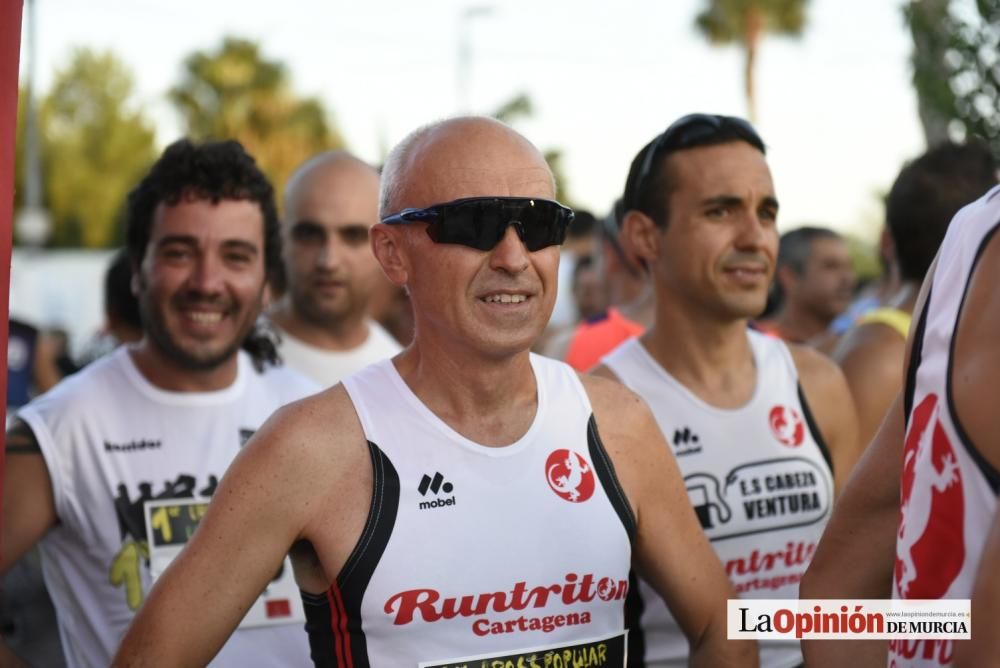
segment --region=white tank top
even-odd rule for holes
[[[964,431],[956,415],[950,386],[951,348],[967,289],[981,251],[1000,227],[1000,186],[960,211],[948,228],[932,280],[930,293],[916,329],[905,393],[907,424],[901,475],[901,507],[893,582],[893,598],[913,599],[970,598],[988,531],[996,511],[1000,475],[981,455]],[[890,640],[889,666],[941,666],[952,664],[953,640]]]
[[[28,424],[37,439],[51,479],[58,522],[40,542],[45,582],[57,612],[60,636],[70,668],[103,668],[108,666],[130,621],[148,593],[159,549],[147,539],[151,527],[155,536],[166,536],[172,521],[155,528],[162,515],[150,510],[161,504],[177,507],[188,502],[207,503],[228,466],[250,435],[279,407],[319,389],[306,378],[284,367],[258,373],[245,353],[240,352],[236,380],[226,389],[209,392],[169,392],[152,385],[137,369],[124,345],[73,375],[20,410],[18,416]],[[308,640],[302,630],[302,611],[292,586],[291,596],[264,594],[262,604],[272,616],[269,625],[238,628],[214,660],[212,666],[297,665],[308,661]],[[270,589],[291,585],[291,569],[286,567]],[[178,549],[184,542],[172,534],[165,542]],[[147,513],[151,513],[153,528],[147,524]]]
[[[636,339],[625,343],[601,360],[617,377],[647,402],[675,456],[697,515],[738,594],[747,598],[798,598],[798,583],[806,569],[828,519],[832,503],[833,481],[829,457],[799,387],[796,367],[784,342],[747,330],[757,370],[757,381],[753,397],[740,409],[721,409],[703,402],[662,368]],[[642,580],[634,613],[641,621],[641,628],[630,628],[630,665],[687,666],[689,647],[684,635],[660,597]],[[760,643],[761,666],[785,667],[802,662],[798,642],[764,641]]]
[[[537,384],[537,413],[528,431],[515,444],[490,448],[464,438],[431,412],[407,386],[389,359],[371,366],[344,380],[368,441],[374,472],[374,492],[369,517],[356,548],[328,592],[317,597],[303,592],[314,663],[326,666],[431,666],[460,664],[474,656],[479,661],[532,657],[540,666],[546,653],[588,658],[595,667],[624,665],[624,602],[627,595],[634,520],[594,426],[589,400],[576,374],[563,363],[532,355],[531,362]]]

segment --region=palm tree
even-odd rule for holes
[[[756,56],[760,41],[766,32],[795,36],[801,35],[805,22],[805,11],[808,0],[705,0],[706,8],[696,17],[695,24],[713,45],[739,43],[745,54],[744,81],[748,115],[753,122],[756,118],[756,104],[754,84],[754,72]]]

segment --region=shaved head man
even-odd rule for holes
[[[338,151],[321,154],[307,161],[293,174],[286,187],[283,226],[283,260],[285,292],[271,313],[271,318],[281,331],[282,339],[279,351],[286,363],[327,387],[369,364],[396,354],[401,347],[367,313],[370,296],[384,279],[369,245],[369,230],[378,220],[379,177],[375,169],[347,153]]]
[[[495,119],[458,117],[415,131],[390,154],[383,175],[380,224],[371,229],[373,251],[390,281],[410,291],[416,328],[408,349],[277,415],[249,444],[221,486],[191,545],[157,587],[120,649],[118,665],[188,665],[208,662],[290,548],[305,607],[313,659],[317,665],[398,666],[543,662],[545,656],[586,656],[591,666],[624,666],[629,568],[634,562],[669,603],[692,646],[694,665],[756,665],[753,644],[725,639],[725,600],[732,595],[723,571],[685,501],[684,485],[648,410],[636,396],[606,379],[581,378],[565,364],[529,353],[553,310],[559,250],[573,213],[555,201],[552,174],[536,147]]]

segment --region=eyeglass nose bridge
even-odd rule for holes
[[[513,228],[521,241],[524,242],[526,233],[523,222],[522,222],[516,218],[512,218],[502,227],[497,242],[500,242],[506,234],[507,228]]]

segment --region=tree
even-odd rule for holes
[[[236,139],[252,154],[280,192],[291,173],[300,163],[319,152],[342,147],[344,143],[339,134],[329,123],[325,109],[317,98],[298,98],[291,90],[289,76],[283,63],[264,59],[256,43],[236,38],[225,38],[220,49],[213,53],[197,52],[185,59],[182,81],[170,90],[169,97],[184,118],[187,133],[193,140]]]
[[[932,146],[947,139],[961,140],[967,137],[976,137],[987,142],[996,158],[1000,161],[1000,0],[981,0],[956,2],[952,0],[911,0],[903,10],[914,40],[913,67],[913,82],[918,95],[920,115],[928,145]]]
[[[517,119],[529,117],[534,113],[534,105],[530,96],[523,92],[518,94],[501,104],[490,116],[508,124],[513,124]],[[562,149],[554,148],[550,148],[542,150],[543,156],[552,172],[556,187],[556,198],[562,202],[572,207],[573,204],[568,192],[565,173],[562,160],[563,156]]]
[[[705,0],[706,7],[695,19],[696,26],[713,45],[738,43],[745,54],[744,81],[748,115],[751,121],[756,121],[755,72],[756,57],[761,40],[766,32],[795,36],[801,36],[805,22],[805,11],[808,0]]]
[[[68,66],[57,73],[52,88],[39,104],[38,125],[43,177],[43,201],[51,216],[53,225],[51,245],[104,248],[123,241],[122,216],[126,195],[155,158],[154,133],[150,123],[131,101],[134,85],[129,69],[110,53],[99,53],[86,49],[77,49]],[[19,193],[23,188],[24,107],[19,104],[17,180]]]

